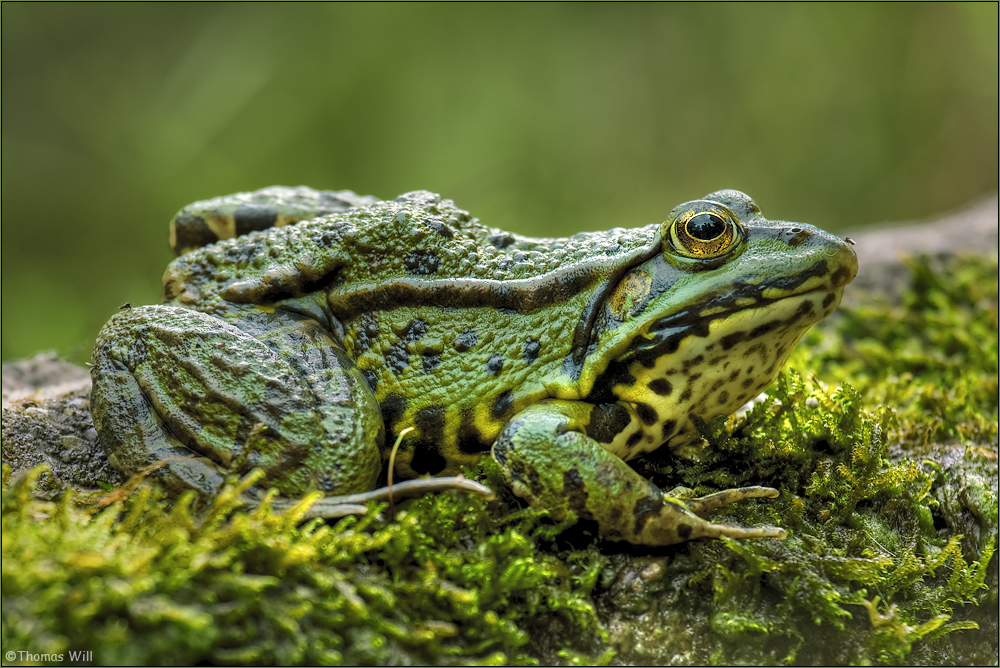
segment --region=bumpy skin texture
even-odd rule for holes
[[[264,468],[265,484],[293,497],[313,488],[340,495],[372,488],[379,471],[379,455],[405,427],[414,427],[397,454],[396,472],[405,477],[456,473],[490,450],[516,493],[556,514],[593,519],[607,538],[663,545],[701,536],[781,537],[782,530],[724,527],[706,522],[697,514],[744,498],[776,495],[765,487],[732,490],[700,499],[673,499],[637,474],[623,461],[665,445],[676,449],[698,438],[691,419],[730,414],[770,383],[805,330],[834,310],[858,266],[853,252],[844,241],[807,225],[768,221],[748,196],[723,190],[677,207],[661,225],[578,234],[566,239],[531,239],[489,228],[437,195],[419,190],[385,203],[347,193],[274,188],[191,205],[171,223],[185,240],[164,276],[165,305],[124,310],[108,321],[94,350],[94,417],[115,466],[128,473],[170,456],[160,475],[170,486],[212,492],[227,469]]]

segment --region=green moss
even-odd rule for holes
[[[972,256],[947,260],[920,259],[906,262],[914,279],[898,304],[881,299],[838,312],[830,327],[816,328],[809,332],[789,363],[796,368],[808,368],[829,382],[850,383],[863,394],[867,406],[890,406],[897,412],[901,426],[900,444],[907,447],[954,441],[996,445],[998,438],[998,321],[997,258],[986,259]]]
[[[194,510],[190,497],[168,505],[152,487],[109,505],[71,492],[55,503],[34,495],[39,471],[13,480],[5,469],[3,492],[2,649],[49,653],[89,648],[98,663],[381,663],[695,663],[980,663],[995,660],[997,645],[997,260],[970,259],[943,264],[913,262],[914,286],[899,302],[853,307],[811,332],[763,401],[743,416],[701,425],[709,445],[695,461],[658,453],[637,465],[665,489],[684,484],[699,494],[749,483],[779,487],[780,498],[737,504],[713,515],[716,522],[783,526],[790,531],[786,541],[706,541],[653,549],[601,542],[512,498],[488,459],[473,474],[499,492],[496,501],[447,493],[410,501],[390,517],[384,505],[360,519],[299,523],[300,514],[239,510],[232,486],[209,507]]]
[[[602,657],[588,652],[602,633],[589,597],[601,561],[585,557],[563,559],[538,551],[533,537],[540,513],[504,514],[475,497],[450,494],[429,495],[399,512],[392,523],[376,519],[376,508],[360,520],[349,518],[330,526],[316,520],[299,525],[300,511],[277,515],[264,508],[253,512],[236,511],[232,486],[210,507],[194,513],[189,496],[168,508],[148,486],[126,501],[95,512],[70,492],[58,503],[41,501],[32,494],[39,470],[11,483],[6,468],[3,501],[3,649],[50,653],[91,648],[96,663],[137,665],[162,663],[379,664],[420,663],[498,664],[538,662],[525,648],[532,632],[544,628],[563,628],[562,644],[556,639],[552,651],[568,660],[592,662]]]

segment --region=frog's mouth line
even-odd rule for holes
[[[801,325],[803,330],[825,317],[837,306],[844,287],[853,277],[845,267],[831,274],[828,282],[809,290],[794,292],[794,288],[802,285],[810,276],[825,275],[826,262],[821,260],[809,275],[791,278],[792,285],[771,283],[765,286],[742,283],[730,285],[730,289],[709,295],[698,303],[653,322],[645,334],[637,338],[621,361],[638,361],[648,363],[662,356],[675,353],[684,339],[693,336],[705,338],[710,336],[713,323],[732,320],[737,314],[757,310],[759,314],[753,320],[758,324],[749,324],[720,337],[719,342],[723,350],[728,350],[739,342],[764,336],[778,329],[791,327],[803,321],[809,321]],[[788,300],[799,300],[798,308],[787,317],[766,318],[772,306]],[[782,290],[789,290],[789,294],[767,298],[762,294],[775,288]],[[705,312],[714,308],[716,312],[705,316]],[[721,301],[729,305],[719,309]],[[745,305],[732,306],[742,301]]]

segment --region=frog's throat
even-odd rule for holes
[[[812,325],[831,314],[838,307],[843,291],[843,285],[824,285],[795,294],[774,295],[769,300],[761,297],[766,291],[755,285],[757,298],[740,300],[735,297],[728,301],[732,306],[723,307],[703,302],[687,307],[653,322],[648,327],[633,333],[621,346],[622,351],[619,355],[592,356],[593,364],[585,366],[579,378],[580,394],[592,401],[614,401],[619,397],[611,395],[610,386],[622,369],[638,362],[647,369],[659,368],[665,360],[670,360],[672,366],[688,368],[700,359],[683,359],[692,348],[686,344],[691,341],[700,341],[699,348],[705,348],[710,354],[707,359],[722,358],[729,359],[748,341],[775,339],[787,340],[789,331],[795,331],[795,341]],[[599,397],[594,393],[598,388],[605,388]]]
[[[643,336],[636,337],[622,361],[640,361],[668,356],[676,352],[682,341],[690,337],[703,337],[718,342],[722,351],[728,351],[738,342],[757,338],[795,326],[804,330],[826,317],[839,305],[843,291],[843,287],[832,289],[826,286],[807,292],[770,299],[758,299],[751,304],[722,309],[707,317],[703,308],[689,308],[654,322]]]
[[[720,415],[730,415],[772,383],[794,347],[806,330],[837,307],[843,289],[815,291],[786,298],[756,309],[741,310],[711,323],[708,336],[689,336],[679,341],[676,353],[655,357],[634,359],[612,372],[613,384],[607,398],[642,406],[645,416],[643,431],[651,437],[628,441],[630,434],[624,432],[608,447],[626,460],[665,444],[672,448],[686,444],[698,436],[691,415],[708,420]]]

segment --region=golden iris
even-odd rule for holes
[[[696,259],[709,259],[716,258],[727,253],[735,247],[742,238],[739,223],[728,210],[718,204],[704,201],[698,202],[681,212],[673,221],[666,224],[664,239],[674,251],[681,255]]]

